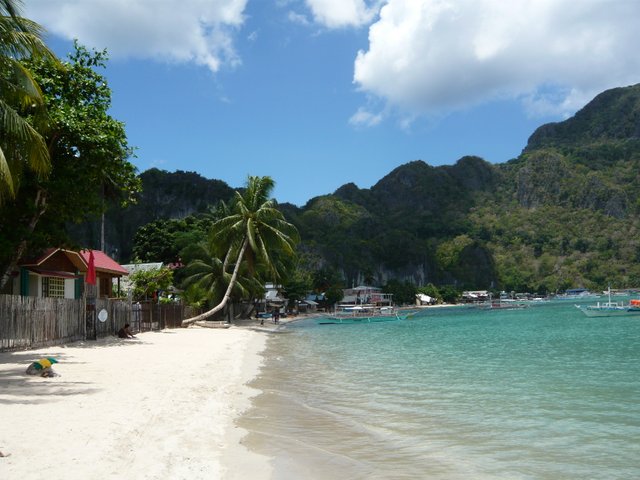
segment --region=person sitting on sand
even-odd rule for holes
[[[39,375],[43,377],[53,377],[58,375],[54,372],[52,368],[52,364],[58,363],[56,359],[51,357],[47,357],[38,360],[30,364],[26,371],[27,375]]]
[[[136,338],[132,333],[130,329],[130,325],[131,324],[127,323],[118,331],[118,337],[121,338]]]

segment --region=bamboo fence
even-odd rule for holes
[[[116,335],[118,330],[127,323],[131,324],[132,331],[139,332],[181,327],[183,319],[195,315],[190,308],[180,304],[160,304],[152,302],[132,303],[128,301],[98,298],[69,299],[0,295],[0,351],[6,351],[35,348],[87,339],[94,340],[98,338]]]
[[[84,302],[76,300],[55,298],[28,297],[9,295],[0,295],[0,351],[41,347],[84,339],[85,335],[85,317]]]

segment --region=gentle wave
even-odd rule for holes
[[[640,318],[588,319],[570,305],[546,304],[519,311],[480,311],[465,309],[430,311],[411,320],[367,325],[292,326],[293,334],[273,336],[266,351],[262,375],[251,385],[263,391],[239,423],[250,432],[245,440],[249,447],[274,458],[274,479],[302,478],[313,479],[411,479],[587,479],[640,478]]]

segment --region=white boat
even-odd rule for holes
[[[510,310],[526,308],[530,307],[528,304],[511,299],[501,299],[498,301],[494,301],[482,303],[477,306],[482,309],[493,310]]]
[[[583,288],[573,289],[566,290],[564,294],[560,294],[555,296],[555,300],[586,300],[600,298],[600,295],[593,293],[588,290]]]
[[[623,302],[615,302],[611,301],[611,292],[609,288],[608,293],[608,302],[598,302],[594,305],[576,305],[576,307],[589,317],[601,317],[624,316],[633,316],[640,315],[640,300],[631,300],[627,305]]]
[[[387,306],[379,307],[371,305],[363,305],[351,306],[344,305],[338,307],[334,313],[318,320],[317,323],[322,325],[327,324],[344,324],[367,323],[374,323],[401,320],[405,320],[416,312],[398,312],[391,306]]]

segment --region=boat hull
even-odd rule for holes
[[[587,306],[578,306],[576,307],[589,317],[619,317],[640,316],[640,308],[632,307],[609,307]]]
[[[393,315],[391,316],[347,316],[343,317],[337,316],[333,316],[320,319],[316,322],[320,325],[335,324],[354,324],[377,323],[395,321],[402,319],[397,315]]]

